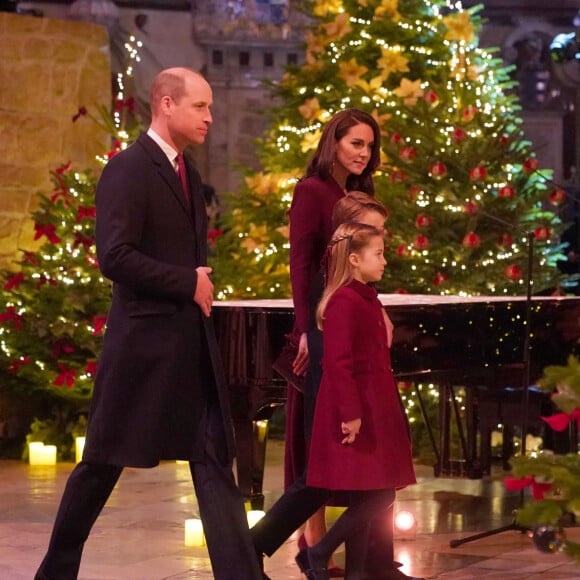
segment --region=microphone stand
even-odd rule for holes
[[[532,303],[534,236],[534,232],[527,232],[527,259],[525,314],[525,325],[522,361],[523,366],[522,381],[521,426],[521,453],[524,457],[526,453],[526,437],[529,417],[528,412],[529,400],[531,349],[531,323]],[[507,531],[517,531],[524,533],[528,530],[515,522],[515,509],[512,522],[504,526],[458,539],[449,541],[450,548],[454,548],[469,542],[477,540]],[[485,213],[480,210],[481,213],[494,220],[502,222],[511,227],[514,226],[496,217]],[[524,490],[520,490],[519,509],[524,506]]]

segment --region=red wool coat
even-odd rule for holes
[[[409,428],[393,376],[382,309],[375,289],[357,281],[353,282],[335,292],[327,306],[323,332],[323,376],[317,400],[308,467],[307,482],[310,486],[335,490],[365,490],[403,487],[416,482],[413,466]],[[341,423],[361,417],[362,421],[361,430],[354,444],[348,446],[342,445]]]

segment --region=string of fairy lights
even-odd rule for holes
[[[447,109],[441,110],[430,119],[433,128],[441,136],[434,154],[447,157],[461,154],[453,135],[456,128],[451,120],[452,114],[461,107],[459,96],[453,93],[460,82],[466,92],[475,96],[474,105],[482,122],[480,126],[465,127],[465,136],[474,140],[483,138],[483,129],[494,130],[509,111],[505,105],[504,90],[492,67],[495,58],[492,52],[477,47],[475,41],[441,39],[441,21],[445,18],[441,3],[424,2],[433,16],[433,20],[416,18],[411,21],[399,19],[396,23],[406,38],[438,37],[451,56],[450,60],[434,58],[434,49],[424,43],[411,42],[405,47],[384,38],[373,38],[373,20],[355,15],[349,16],[347,21],[352,31],[347,40],[333,39],[326,46],[326,56],[331,64],[336,64],[348,58],[349,51],[370,40],[384,51],[415,54],[428,62],[429,66],[449,69],[451,73],[445,87],[451,98]],[[422,190],[416,199],[417,206],[424,208],[434,202],[451,214],[463,213],[465,204],[479,203],[513,181],[519,168],[506,166],[496,182],[488,181],[456,184],[453,178],[448,176],[446,187],[462,187],[462,195],[448,199],[443,195]],[[318,118],[309,118],[302,126],[286,122],[277,127],[276,148],[279,153],[287,153],[300,145],[304,151],[315,147],[325,120],[338,110],[356,105],[352,91],[347,91],[336,107],[318,111]],[[371,95],[358,97],[362,103],[373,104],[379,113],[387,112],[412,124],[408,111],[399,106],[400,100],[395,98],[396,90],[388,89],[384,83],[374,89]],[[511,244],[494,252],[490,250],[470,267],[484,270],[501,262],[508,263],[521,257],[528,240],[525,235],[521,240],[512,240]],[[442,256],[438,267],[451,273],[456,269],[465,272],[467,268],[458,253],[454,258]],[[275,244],[263,247],[258,244],[252,251],[256,264],[277,251]],[[410,241],[405,251],[423,260],[423,265],[434,265],[428,249],[417,250]],[[304,95],[313,92],[316,96],[336,91],[333,85],[311,87],[303,86],[298,88],[298,93]],[[447,9],[459,13],[463,11],[461,2],[447,2],[443,3]],[[420,137],[406,137],[408,146],[421,146]],[[228,297],[234,290],[229,286],[219,293],[220,300]],[[488,288],[490,294],[495,294],[498,290],[490,276]],[[457,289],[437,288],[440,294],[457,293]],[[248,231],[239,233],[241,240],[251,235]],[[283,202],[289,205],[292,196],[286,194]],[[315,58],[324,58],[319,50],[314,50]],[[427,90],[429,82],[423,82],[420,89]],[[338,3],[338,14],[344,13],[344,8]],[[502,292],[507,295],[511,290],[504,286]],[[541,266],[547,262],[541,257],[538,262]],[[277,290],[274,284],[270,289],[271,294]],[[513,280],[521,286],[525,280]],[[310,41],[316,43],[316,37],[310,37]],[[414,264],[410,267],[416,271],[418,266]],[[468,297],[469,292],[458,292]],[[546,247],[552,243],[548,238]]]
[[[67,207],[87,209],[94,205],[94,185],[85,173],[73,172],[73,180],[68,180],[65,186],[64,175],[58,179],[57,191],[66,189],[64,196],[63,218],[55,228],[61,235],[64,241],[43,245],[34,258],[37,262],[29,275],[36,283],[37,289],[46,284],[55,284],[65,288],[81,287],[89,290],[94,287],[104,286],[108,283],[101,274],[97,266],[96,249],[92,237],[94,233],[94,219],[79,219],[66,209]],[[121,103],[126,99],[126,80],[133,76],[135,64],[140,62],[139,50],[143,43],[132,34],[124,46],[127,58],[126,69],[115,76],[117,90],[115,101]],[[40,358],[31,359],[27,354],[19,354],[18,346],[11,346],[10,335],[18,330],[5,323],[0,326],[0,349],[4,357],[14,365],[31,363],[44,372],[47,368],[46,362]],[[73,329],[73,333],[79,332],[89,336],[100,333],[93,320],[76,321],[68,319],[61,314],[47,324],[51,329],[68,327]],[[123,150],[128,144],[129,136],[123,127],[122,109],[115,106],[112,116],[118,148]],[[81,391],[88,391],[94,378],[94,372],[88,370],[65,368],[63,372],[73,373],[75,384]],[[7,311],[22,319],[27,316],[34,318],[36,314],[20,298],[6,302]],[[104,166],[108,160],[108,156],[97,155],[96,160]],[[74,241],[67,239],[72,234]]]

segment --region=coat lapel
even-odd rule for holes
[[[165,154],[159,147],[146,133],[142,133],[138,139],[138,141],[146,150],[157,167],[161,178],[165,181],[172,193],[177,199],[183,210],[187,214],[189,219],[193,222],[193,218],[186,202],[179,178],[173,167]]]

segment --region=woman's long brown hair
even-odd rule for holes
[[[359,190],[369,194],[374,194],[374,185],[372,176],[380,164],[380,155],[381,135],[379,126],[373,117],[366,112],[356,109],[346,109],[334,114],[324,127],[320,141],[316,151],[310,159],[307,167],[306,176],[318,175],[324,180],[328,180],[332,175],[332,168],[335,161],[335,147],[337,142],[345,136],[350,128],[361,123],[367,125],[372,129],[374,137],[370,159],[367,165],[360,175],[351,174],[347,179],[346,186],[347,191]]]

